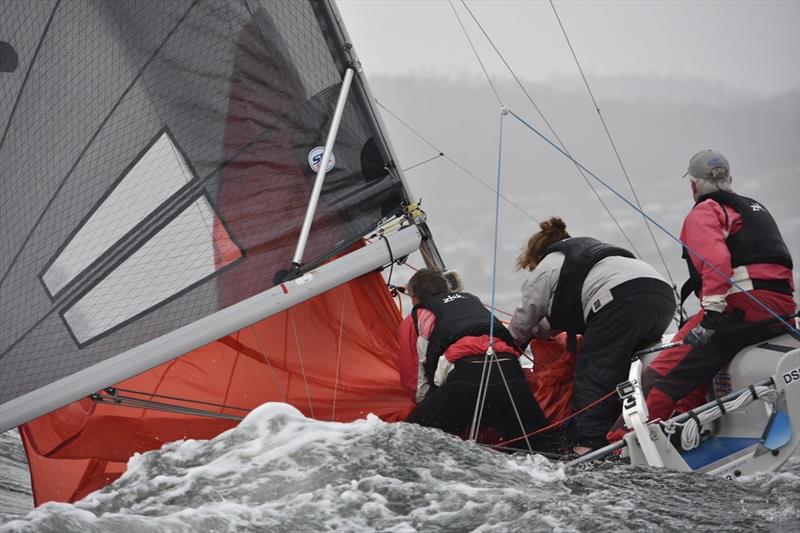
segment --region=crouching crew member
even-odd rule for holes
[[[651,419],[668,419],[675,409],[685,411],[705,402],[708,385],[719,370],[728,364],[736,353],[743,348],[780,334],[783,330],[776,320],[764,325],[754,324],[774,317],[764,306],[779,315],[794,314],[792,259],[775,221],[763,204],[732,192],[729,163],[723,155],[710,149],[692,156],[687,173],[695,205],[685,218],[680,237],[685,246],[684,253],[691,277],[682,291],[683,300],[693,291],[700,299],[702,308],[682,327],[673,340],[684,340],[689,344],[661,352],[643,373],[642,385]],[[625,431],[617,430],[609,434],[609,440],[621,438]]]
[[[531,236],[517,263],[517,268],[531,271],[522,288],[521,304],[514,313],[509,329],[519,345],[526,345],[533,337],[548,338],[558,331],[566,331],[571,339],[568,348],[575,352],[575,334],[583,334],[582,345],[577,354],[572,402],[573,413],[583,409],[605,396],[628,377],[631,355],[636,351],[659,340],[672,319],[676,306],[672,289],[652,266],[636,258],[628,251],[588,237],[570,237],[562,220],[556,216],[540,224],[540,231]],[[612,397],[576,416],[573,432],[574,451],[580,454],[606,445],[605,436],[621,412],[618,398]]]
[[[475,296],[464,292],[449,292],[447,280],[437,271],[422,269],[409,280],[406,289],[414,304],[412,314],[416,337],[415,346],[410,349],[418,355],[420,373],[417,394],[420,401],[406,421],[458,434],[468,430],[472,423],[484,366],[484,360],[489,344],[491,314]],[[524,376],[518,359],[521,354],[507,329],[495,318],[493,348],[499,361],[490,366],[481,426],[492,426],[505,439],[513,439],[546,426],[546,419],[534,397]],[[517,447],[526,447],[524,439],[515,443]],[[401,337],[400,342],[411,342],[406,338]],[[531,445],[539,441],[532,438]]]

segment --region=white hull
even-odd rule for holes
[[[705,473],[734,478],[759,472],[770,472],[779,469],[800,445],[800,343],[787,334],[744,349],[736,355],[729,366],[718,375],[715,384],[722,394],[743,390],[749,395],[749,386],[771,378],[777,398],[773,403],[755,400],[740,408],[728,412],[702,429],[710,431],[710,435],[703,439],[697,447],[688,451],[680,451],[673,446],[661,423],[654,422],[629,433],[625,438],[631,462],[637,465],[661,466],[679,471]]]

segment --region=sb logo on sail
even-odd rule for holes
[[[308,162],[310,167],[316,174],[319,170],[324,151],[324,146],[317,146],[310,151],[308,155]],[[327,166],[326,173],[330,173],[335,166],[335,157],[332,151]]]

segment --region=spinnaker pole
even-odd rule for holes
[[[358,80],[352,89],[354,101],[367,110],[374,136],[382,142],[378,143],[380,151],[385,151],[384,156],[389,164],[389,171],[400,180],[409,206],[416,205],[419,201],[409,184],[401,167],[396,160],[396,152],[393,147],[391,140],[385,133],[386,129],[379,111],[376,107],[377,102],[371,90],[367,78],[360,75]],[[314,3],[320,10],[321,19],[325,21],[330,31],[328,35],[332,42],[331,51],[340,61],[341,67],[354,66],[360,73],[360,62],[337,7],[332,0]],[[444,261],[436,246],[432,235],[425,220],[414,221],[420,231],[422,239],[419,250],[427,267],[443,271],[447,269]]]
[[[326,174],[328,165],[346,103],[355,71],[351,68],[346,68],[337,103],[324,147],[324,152],[320,161],[311,195],[293,258],[292,265],[292,270],[299,270],[302,264],[302,260],[306,245]]]
[[[288,281],[223,309],[214,314],[184,326],[75,373],[6,402],[0,410],[0,433],[103,389],[112,383],[117,383],[207,344],[244,327],[248,326],[392,262],[387,246],[378,245],[363,247],[317,268],[294,280]],[[397,257],[407,255],[418,249],[421,239],[420,231],[413,225],[390,234],[386,238]]]

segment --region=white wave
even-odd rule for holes
[[[517,457],[500,454],[436,431],[407,424],[387,424],[373,416],[347,424],[309,420],[290,405],[271,403],[254,410],[240,425],[209,441],[189,440],[170,443],[159,450],[133,456],[120,480],[74,504],[49,503],[0,528],[1,532],[20,531],[152,531],[375,530],[410,531],[440,529],[456,524],[475,526],[500,522],[523,513],[509,511],[510,502],[524,501],[536,494],[547,495],[547,485],[559,485],[565,478],[564,469],[540,457]]]
[[[571,470],[540,457],[503,454],[434,430],[403,423],[385,423],[373,416],[347,424],[309,420],[291,406],[272,403],[254,410],[239,426],[209,441],[189,440],[167,444],[161,449],[132,457],[125,476],[74,505],[48,502],[23,518],[0,526],[0,532],[129,532],[134,533],[216,531],[384,531],[403,532],[468,531],[495,532],[518,531],[599,532],[646,531],[720,531],[744,532],[766,527],[775,531],[791,529],[800,517],[800,455],[791,458],[781,473],[755,475],[737,482],[709,476],[608,464]]]

